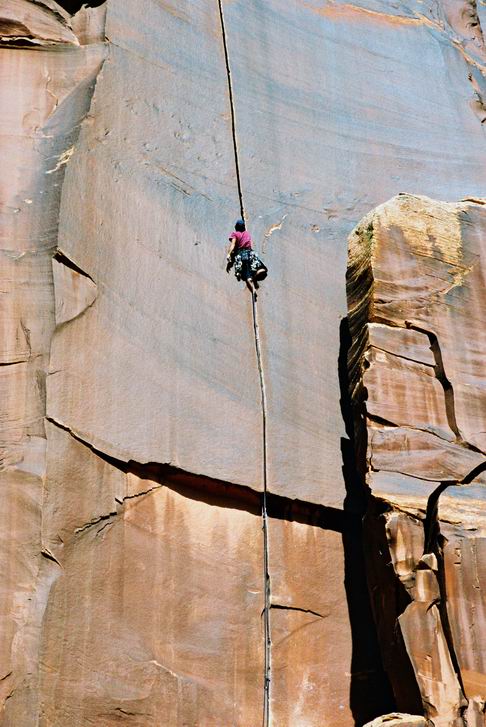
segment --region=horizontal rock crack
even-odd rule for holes
[[[318,612],[311,609],[306,609],[298,607],[272,603],[270,606],[271,609],[281,610],[292,611],[310,614],[320,618],[325,618],[327,614],[322,614]]]
[[[102,451],[91,444],[70,428],[49,416],[47,421],[66,432],[98,457],[120,471],[134,475],[153,484],[142,493],[119,498],[118,503],[148,493],[164,486],[190,499],[202,500],[208,504],[245,510],[261,518],[262,493],[245,486],[186,471],[168,464],[155,462],[141,463],[131,460],[121,460]],[[267,511],[270,518],[305,524],[340,533],[353,529],[359,520],[359,515],[315,503],[293,499],[267,492]],[[85,529],[116,516],[116,509],[111,512],[83,525]]]

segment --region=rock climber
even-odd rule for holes
[[[226,271],[229,273],[234,264],[234,270],[237,280],[244,280],[247,286],[252,293],[259,288],[259,281],[266,277],[268,272],[267,268],[257,255],[252,248],[252,242],[250,234],[246,230],[246,226],[243,219],[239,219],[235,224],[235,228],[229,237],[230,245],[228,250]]]

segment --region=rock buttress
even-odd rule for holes
[[[61,188],[65,170],[78,139],[79,125],[88,111],[91,95],[105,55],[102,9],[81,11],[74,19],[54,2],[31,2],[16,0],[0,7],[0,59],[2,76],[0,138],[2,146],[1,184],[2,194],[0,260],[0,395],[2,403],[0,422],[0,485],[2,493],[0,559],[3,577],[0,592],[1,627],[0,632],[0,721],[3,727],[17,727],[38,724],[38,650],[42,619],[50,584],[60,571],[41,542],[43,492],[46,466],[45,395],[50,346],[55,324],[54,277],[64,275],[61,262],[53,276],[52,259],[56,250]]]
[[[486,208],[480,199],[449,204],[411,195],[399,195],[370,213],[350,235],[347,283],[351,345],[348,360],[359,463],[370,497],[365,526],[369,584],[385,662],[399,709],[417,712],[417,687],[425,716],[436,726],[479,724],[484,715],[486,660],[484,638],[486,571],[483,506],[485,501],[486,395],[484,390],[486,338],[484,272],[486,268]]]

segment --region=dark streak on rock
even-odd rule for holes
[[[81,8],[84,4],[88,7],[97,7],[103,4],[106,0],[56,0],[56,2],[68,12],[72,15],[75,15]]]
[[[342,468],[346,491],[343,516],[347,525],[342,529],[345,572],[345,587],[351,631],[352,645],[350,697],[350,706],[357,726],[367,723],[379,715],[394,711],[397,705],[383,661],[372,606],[373,595],[370,591],[364,533],[363,528],[363,517],[368,508],[369,491],[364,480],[364,460],[366,456],[367,436],[363,410],[353,412],[351,397],[352,381],[356,386],[356,370],[349,367],[357,364],[357,358],[350,356],[351,344],[351,333],[348,318],[344,318],[340,325],[340,348],[338,366],[341,411],[347,436],[341,439]],[[415,695],[417,690],[412,672],[410,681]],[[408,703],[413,708],[417,702],[416,698]]]
[[[139,463],[132,460],[124,461],[109,455],[98,449],[67,427],[51,417],[45,417],[51,424],[67,432],[77,441],[86,447],[101,459],[120,471],[133,474],[143,480],[148,480],[157,484],[145,491],[124,497],[123,500],[144,495],[161,487],[166,487],[185,497],[203,502],[211,506],[217,506],[243,510],[257,516],[261,516],[262,493],[245,486],[193,473],[162,463]],[[268,492],[267,497],[267,508],[269,517],[281,520],[293,521],[342,533],[356,525],[361,517],[356,513],[347,513],[337,509],[299,500],[295,500]],[[82,526],[85,529],[116,515],[116,510]]]
[[[94,519],[75,529],[76,534],[83,532],[88,529],[98,524],[103,521],[110,520],[117,515],[116,510],[108,514],[99,516],[98,518]]]
[[[62,567],[61,563],[57,560],[57,558],[53,555],[49,549],[45,548],[43,548],[41,552],[41,555],[47,559],[52,561],[54,562],[61,567]]]
[[[69,258],[67,256],[61,249],[57,249],[53,257],[57,262],[61,263],[68,268],[81,275],[87,278],[96,285],[96,283],[92,277]]]
[[[435,364],[434,368],[436,377],[443,389],[446,413],[449,426],[456,438],[456,443],[464,447],[477,453],[484,454],[480,449],[465,440],[459,428],[457,421],[453,386],[446,374],[441,350],[437,335],[431,331],[406,321],[405,323],[407,328],[424,334],[428,337],[430,344],[430,348],[433,354],[435,360]]]
[[[285,605],[272,603],[270,606],[271,609],[294,611],[310,614],[320,618],[324,618],[327,616],[315,611],[310,609],[306,609],[292,606],[287,606]]]
[[[486,470],[486,461],[473,468],[458,484],[465,485],[469,484],[480,474]]]
[[[438,517],[439,500],[443,492],[453,483],[443,481],[429,497],[427,502],[426,517],[424,523],[424,555],[434,553],[437,559],[438,568],[436,576],[439,588],[440,598],[436,604],[438,609],[445,641],[447,645],[453,668],[464,696],[465,691],[459,663],[454,646],[454,642],[447,609],[447,592],[443,551],[444,539],[440,532],[440,525]],[[467,706],[467,700],[464,705]]]

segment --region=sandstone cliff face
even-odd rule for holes
[[[346,235],[368,210],[405,188],[449,200],[481,193],[485,180],[483,43],[478,22],[484,10],[473,3],[423,2],[290,2],[114,0],[72,15],[52,0],[15,0],[0,7],[2,74],[5,207],[2,218],[2,384],[6,390],[1,424],[4,502],[2,510],[1,678],[2,727],[113,725],[233,725],[253,727],[263,716],[273,725],[352,725],[393,709],[370,616],[361,545],[359,484],[354,479],[340,403],[340,321],[345,315]],[[257,361],[252,306],[247,293],[223,272],[224,242],[242,204],[256,243],[272,272],[257,301],[261,361]],[[464,477],[436,378],[424,379],[435,360],[399,372],[417,383],[414,405],[423,436],[446,438],[449,476]],[[468,388],[481,374],[473,369],[456,384],[461,436],[474,447],[460,457],[474,469],[481,446],[480,410]],[[479,714],[452,659],[451,715],[466,703]],[[464,607],[459,580],[447,607],[460,624]],[[391,668],[398,707],[417,713],[417,699],[401,700]],[[465,647],[463,669],[476,679],[477,661]],[[452,580],[459,546],[443,555]],[[262,536],[262,490],[267,489],[266,541]],[[481,547],[479,541],[459,556],[471,563]],[[424,349],[420,331],[411,331],[409,344]],[[264,700],[264,665],[270,678],[269,703]],[[403,686],[413,691],[412,671]],[[420,551],[420,522],[414,552]]]
[[[350,237],[348,284],[352,345],[349,358],[356,423],[357,450],[371,497],[365,528],[372,598],[386,665],[400,707],[409,709],[414,697],[406,667],[410,661],[426,717],[435,725],[483,724],[486,695],[485,605],[484,592],[486,587],[484,506],[486,501],[486,405],[484,389],[485,304],[486,202],[471,199],[457,204],[438,203],[427,198],[401,195],[377,209],[363,220]]]
[[[60,200],[64,173],[78,137],[79,125],[88,112],[93,85],[107,52],[94,17],[82,45],[71,27],[70,16],[54,3],[32,3],[19,0],[0,7],[2,110],[1,133],[2,156],[1,283],[0,307],[1,333],[0,373],[2,410],[0,419],[2,504],[1,531],[2,586],[0,593],[1,632],[1,676],[2,724],[35,725],[38,713],[39,636],[48,590],[57,573],[50,555],[44,547],[41,533],[46,464],[45,395],[51,341],[58,317],[54,297],[53,282],[59,275],[72,277],[71,306],[76,293],[75,272],[59,273],[53,257],[56,252]],[[91,14],[84,10],[77,19],[81,29]]]

